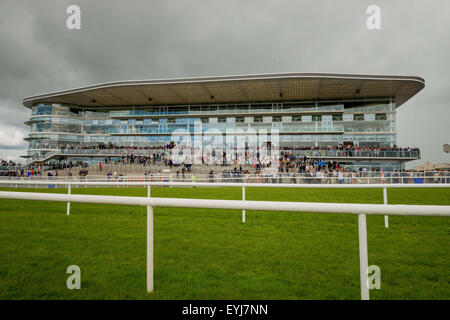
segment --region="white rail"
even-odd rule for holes
[[[362,212],[373,215],[426,216],[445,216],[450,215],[450,206],[428,205],[400,205],[366,204],[334,203],[302,202],[274,201],[225,200],[205,199],[166,198],[146,197],[110,196],[91,195],[43,193],[27,192],[18,192],[0,191],[0,198],[31,200],[89,203],[130,205],[141,206],[166,207],[202,208],[213,209],[225,209],[271,211],[309,212],[326,213],[359,214]]]
[[[63,194],[20,192],[10,192],[0,191],[0,198],[9,199],[72,202],[107,204],[147,206],[147,291],[152,293],[153,289],[153,207],[172,207],[195,208],[226,209],[303,212],[354,214],[358,215],[361,294],[361,299],[369,300],[368,267],[367,232],[366,223],[366,214],[371,215],[428,216],[450,216],[450,206],[401,205],[395,205],[332,203],[312,203],[268,201],[224,200],[194,199],[160,198],[150,198],[150,188],[148,188],[148,197],[140,197],[108,196]]]
[[[235,174],[231,172],[225,175],[219,172],[212,175],[205,173],[198,173],[188,172],[184,174],[175,174],[173,171],[180,168],[164,169],[159,173],[150,173],[147,175],[133,175],[130,171],[149,170],[151,168],[143,167],[136,167],[124,165],[124,169],[117,168],[109,170],[104,169],[105,174],[101,175],[98,167],[89,167],[89,172],[92,172],[87,176],[68,176],[63,174],[55,176],[45,176],[36,175],[28,177],[8,176],[0,176],[0,181],[19,180],[64,181],[76,180],[81,181],[108,181],[111,179],[124,181],[155,180],[164,180],[174,182],[182,182],[195,180],[199,182],[244,182],[249,183],[253,182],[260,183],[289,183],[334,184],[341,183],[345,184],[352,183],[361,184],[384,183],[397,183],[401,184],[422,183],[450,183],[450,171],[404,172],[385,172],[383,176],[378,172],[345,172],[342,176],[323,174],[322,178],[316,173],[295,173],[293,174],[284,172],[273,175],[273,173],[255,174]],[[127,173],[129,174],[116,176],[111,175],[107,176],[105,172],[112,172]],[[94,170],[97,174],[91,174]],[[82,168],[76,168],[75,171]],[[221,169],[225,167],[218,167]]]
[[[203,187],[242,187],[242,200],[245,200],[245,187],[266,187],[289,188],[375,188],[383,188],[383,194],[384,204],[387,204],[387,188],[449,188],[450,184],[385,184],[299,184],[269,183],[220,183],[198,182],[166,182],[162,181],[158,182],[152,181],[80,181],[40,181],[26,180],[16,181],[12,180],[4,183],[0,181],[0,185],[9,185],[12,187],[22,185],[34,186],[37,188],[38,185],[54,186],[58,185],[67,186],[69,195],[71,192],[71,186],[146,186],[150,189],[151,186],[180,186]],[[242,211],[242,221],[244,224],[246,220],[245,213],[245,208]],[[389,228],[388,217],[386,214],[385,219],[385,227]],[[67,204],[67,215],[70,215],[70,201]]]
[[[446,188],[450,187],[450,183],[428,184],[396,184],[392,183],[366,184],[298,184],[276,183],[254,183],[232,182],[226,183],[222,182],[218,183],[202,182],[175,182],[153,181],[70,181],[43,181],[23,180],[17,181],[13,180],[3,181],[0,180],[0,185],[8,185],[12,187],[20,185],[27,185],[31,186],[42,185],[63,185],[98,186],[182,186],[205,187],[269,187],[292,188]]]

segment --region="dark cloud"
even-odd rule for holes
[[[321,72],[416,75],[426,79],[426,88],[398,110],[397,119],[398,145],[419,146],[423,152],[423,161],[448,162],[448,156],[442,152],[442,144],[450,142],[449,109],[447,105],[450,97],[448,76],[450,47],[449,1],[399,0],[395,1],[337,0],[326,1],[196,0],[121,1],[117,0],[77,1],[18,1],[2,0],[0,10],[0,132],[26,131],[24,123],[29,114],[20,101],[26,96],[100,82],[119,80],[278,72]],[[70,31],[65,27],[66,9],[69,4],[78,4],[82,11],[82,30]],[[382,30],[370,31],[365,28],[366,8],[374,2],[381,7]],[[0,141],[0,148],[11,147]]]

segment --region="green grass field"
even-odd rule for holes
[[[241,223],[241,211],[233,210],[155,208],[155,250],[154,255],[155,289],[152,294],[146,294],[146,209],[142,207],[72,203],[71,216],[66,216],[66,203],[12,200],[0,200],[0,299],[360,299],[358,229],[357,216],[351,215],[248,211],[246,224]],[[450,299],[449,219],[441,217],[390,217],[390,229],[384,229],[384,216],[367,216],[368,234],[369,265],[375,264],[381,268],[381,290],[371,290],[371,299]],[[246,188],[247,200],[371,203],[382,203],[382,189],[308,189]],[[390,189],[388,193],[389,204],[409,204],[450,205],[450,189]],[[241,188],[229,187],[225,188],[152,188],[152,197],[231,199],[241,199]],[[72,193],[112,195],[146,196],[146,188],[74,188]],[[81,290],[68,290],[66,268],[74,264],[81,268]],[[0,191],[67,192],[66,189],[4,189]]]

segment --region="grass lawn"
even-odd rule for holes
[[[146,290],[146,209],[141,207],[71,203],[71,216],[66,216],[66,203],[13,200],[0,201],[0,299],[360,299],[358,230],[357,215],[247,211],[247,222],[242,224],[240,211],[230,210],[155,208],[154,293],[147,295]],[[371,290],[371,299],[450,299],[450,259],[449,255],[450,221],[447,217],[390,217],[390,229],[384,229],[384,216],[367,216],[369,264],[381,267],[381,290]],[[370,203],[382,203],[382,189],[306,189],[246,188],[246,200]],[[450,205],[450,189],[392,189],[387,191],[389,204],[407,204]],[[152,188],[152,197],[166,197],[228,199],[241,199],[241,189],[234,187],[221,188]],[[146,188],[72,188],[73,194],[88,194],[146,196]],[[68,265],[78,265],[81,269],[81,290],[68,290],[66,285]],[[67,192],[66,189],[2,189],[0,191]]]

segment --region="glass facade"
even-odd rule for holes
[[[68,146],[89,146],[101,144],[107,144],[135,146],[153,146],[164,145],[174,141],[174,132],[181,133],[185,136],[193,136],[196,129],[200,128],[205,137],[207,132],[218,130],[224,134],[229,130],[242,130],[244,137],[263,129],[270,133],[274,129],[278,130],[280,146],[336,146],[342,144],[350,144],[362,146],[392,146],[396,144],[395,119],[395,102],[391,100],[377,101],[327,101],[251,103],[192,105],[133,106],[110,109],[102,106],[102,111],[87,110],[84,106],[53,104],[38,104],[33,106],[31,118],[27,123],[30,127],[28,157],[34,157],[53,150],[64,149]]]

